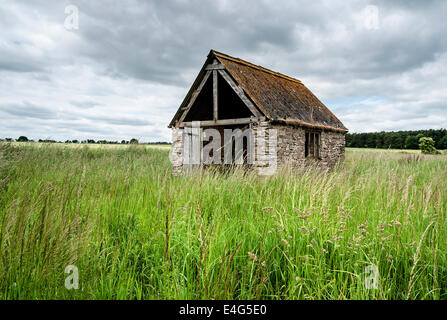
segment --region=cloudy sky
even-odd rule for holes
[[[0,7],[0,138],[24,136],[35,139],[100,139],[117,140],[135,138],[145,141],[170,141],[170,131],[167,126],[198,72],[211,48],[235,56],[300,79],[337,115],[352,132],[433,128],[447,128],[447,18],[447,1],[302,1],[185,1],[153,1],[121,0],[117,1],[3,0]],[[73,5],[78,9],[77,30],[73,9]]]

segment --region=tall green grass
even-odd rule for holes
[[[447,200],[447,157],[413,155],[382,152],[373,153],[348,150],[344,164],[329,172],[312,169],[295,171],[285,168],[272,177],[260,177],[253,173],[239,170],[229,173],[206,171],[180,177],[172,176],[167,150],[135,147],[113,149],[65,148],[49,145],[44,148],[18,147],[2,144],[0,150],[0,299],[397,299],[447,299],[447,229],[446,222]],[[78,266],[80,289],[68,290],[64,287],[66,265]],[[365,283],[365,267],[377,265],[379,273],[379,289],[368,289]]]

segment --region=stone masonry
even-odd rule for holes
[[[295,168],[303,167],[312,164],[322,168],[332,169],[339,161],[344,161],[345,147],[345,134],[332,131],[320,131],[320,156],[318,160],[311,157],[305,158],[305,137],[306,129],[302,127],[278,124],[273,124],[267,121],[264,122],[256,123],[252,124],[253,133],[255,138],[255,161],[253,165],[254,168],[265,168],[271,166],[272,156],[269,152],[268,142],[270,129],[276,129],[277,137],[276,135],[277,142],[276,151],[273,157],[276,157],[278,167],[285,165]],[[170,158],[173,166],[173,174],[179,174],[183,173],[183,128],[173,128],[172,135],[172,141],[173,141]],[[219,127],[219,131],[223,133],[223,127]]]

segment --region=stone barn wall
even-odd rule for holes
[[[284,125],[279,125],[275,124],[270,127],[278,130],[278,165],[282,164],[289,165],[293,167],[302,167],[309,163],[315,163],[320,167],[325,168],[332,168],[336,165],[338,161],[343,161],[345,154],[345,134],[331,131],[322,131],[320,134],[320,159],[315,162],[315,159],[305,157],[305,137],[306,129],[301,127]]]
[[[177,175],[182,173],[183,171],[183,129],[179,128],[173,128],[172,133],[172,145],[170,153],[170,159],[173,166],[173,174]]]
[[[322,160],[321,159],[321,164],[330,168],[333,168],[340,160],[340,162],[344,161],[345,157],[345,134],[337,132],[329,131],[324,131],[321,135],[321,148],[320,152]]]
[[[314,159],[305,157],[305,137],[306,129],[295,126],[276,124],[271,124],[268,122],[261,122],[258,124],[253,124],[253,131],[255,138],[256,159],[254,165],[255,168],[268,167],[269,155],[258,157],[259,150],[264,154],[268,152],[268,147],[262,147],[268,145],[268,135],[257,136],[257,132],[262,131],[267,132],[271,129],[277,129],[277,152],[276,154],[278,167],[285,165],[298,168],[303,167],[309,164],[315,164],[322,168],[332,168],[340,161],[344,161],[345,155],[345,134],[331,131],[322,131],[320,138],[320,158],[317,162]],[[174,128],[172,132],[172,139],[173,143],[170,155],[174,174],[181,174],[183,171],[183,129],[179,128]],[[223,134],[223,127],[214,127]]]
[[[277,148],[278,160],[278,164],[281,165],[281,164],[286,165],[293,167],[303,167],[305,164],[305,131],[301,127],[282,125],[272,125],[272,128],[278,130],[278,143]]]

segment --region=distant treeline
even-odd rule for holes
[[[435,147],[438,149],[447,149],[447,129],[429,129],[431,130],[426,130],[386,132],[356,133],[350,133],[346,134],[346,147],[367,148],[381,148],[385,149],[389,148],[396,149],[419,149],[419,139],[422,137],[431,137],[435,142]]]
[[[101,140],[96,141],[92,139],[82,140],[74,140],[58,141],[50,139],[40,139],[36,142],[47,143],[69,143],[80,144],[78,143],[85,144],[153,144],[157,145],[161,144],[165,145],[166,144],[172,144],[169,142],[160,141],[156,142],[139,142],[138,139],[132,138],[134,139],[128,140],[115,141]],[[17,139],[9,138],[1,139],[0,137],[0,141],[12,142],[16,141],[17,142],[35,142],[35,140],[29,139],[25,136],[21,136]]]

